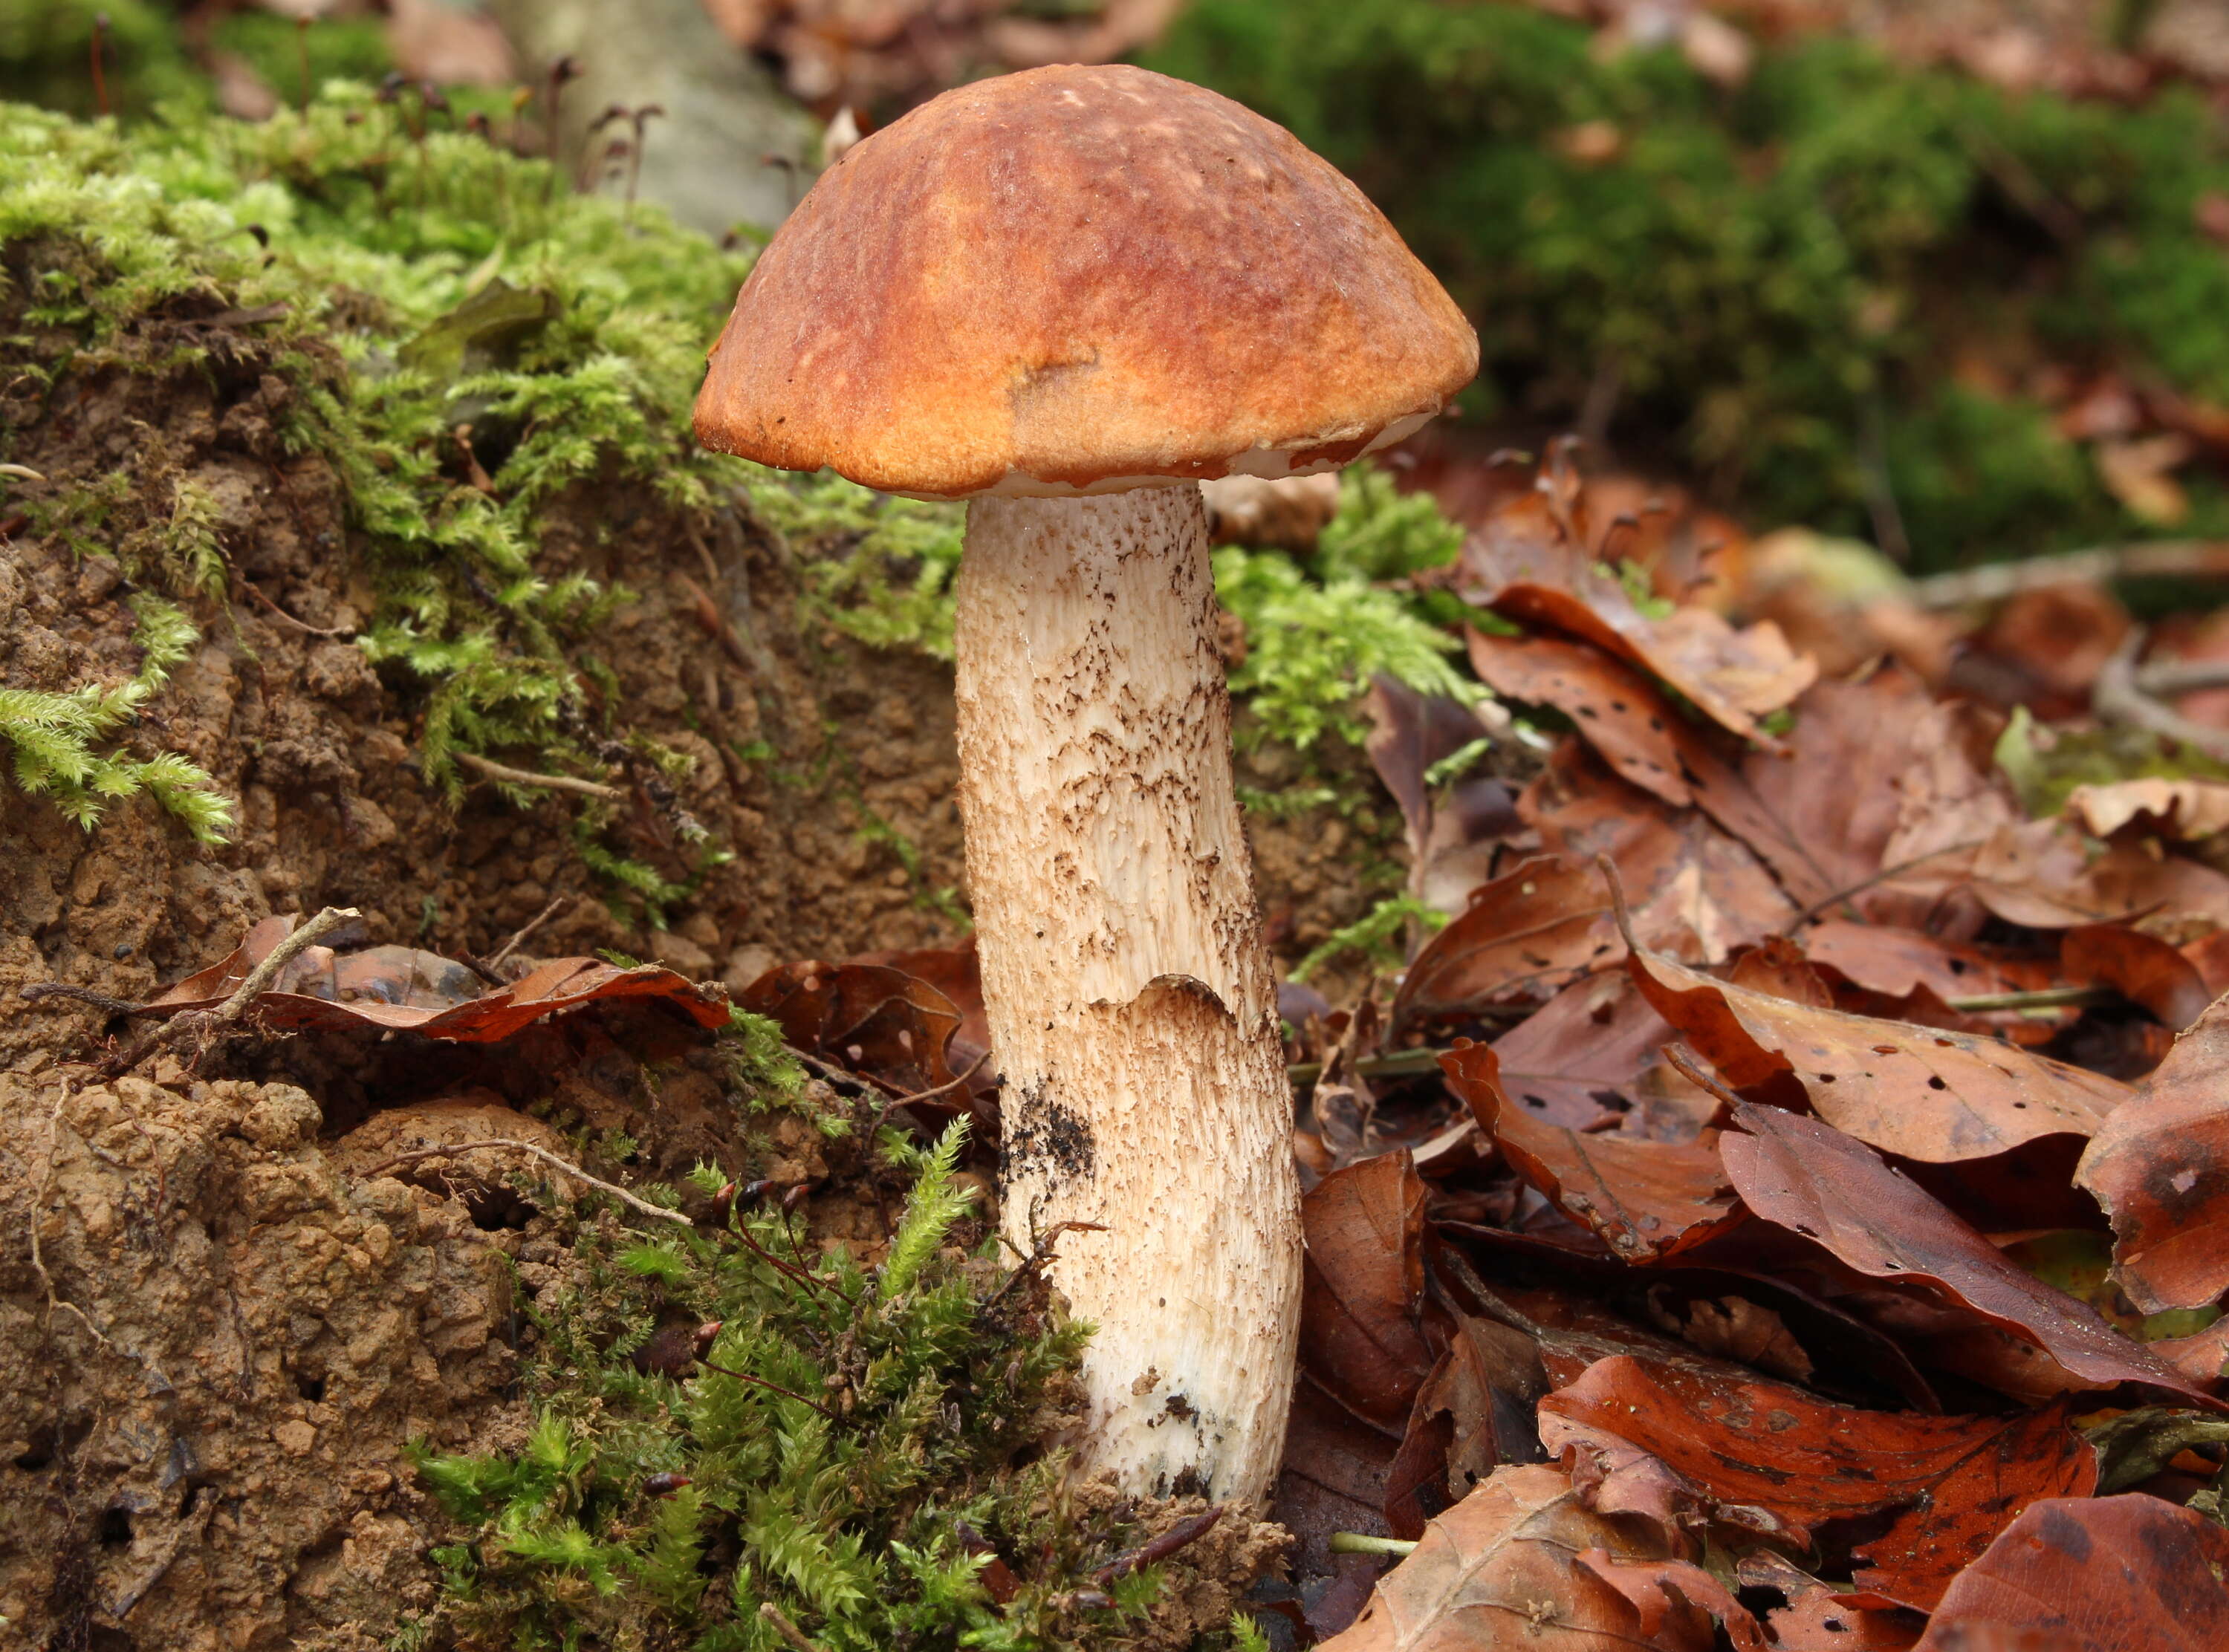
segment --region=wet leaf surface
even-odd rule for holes
[[[1947,1590],[1918,1648],[1929,1652],[2208,1652],[2229,1644],[2229,1531],[2191,1511],[2147,1495],[2128,1495],[2091,1500],[2050,1500],[2028,1508]]]
[[[2093,1139],[2078,1169],[2078,1181],[2107,1209],[2115,1233],[2116,1277],[2130,1299],[2144,1312],[2203,1306],[2229,1291],[2229,998],[2216,1002],[2177,1042],[2138,1097],[2114,1115]]]
[[[1729,1178],[1751,1213],[1812,1241],[1860,1275],[1927,1286],[1937,1298],[1971,1311],[2042,1353],[2066,1388],[2102,1390],[2129,1383],[2207,1404],[2206,1396],[2163,1359],[2114,1332],[2091,1307],[2034,1278],[1866,1145],[1818,1120],[1745,1103],[1734,1110],[1737,1129],[1720,1138],[1720,1151]]]
[[[1436,1359],[1419,1322],[1424,1289],[1425,1187],[1404,1150],[1372,1158],[1325,1177],[1302,1201],[1301,1218],[1307,1246],[1304,1271],[1301,1342],[1304,1367],[1328,1393],[1361,1416],[1399,1428]]]
[[[1465,1042],[1441,1059],[1449,1084],[1521,1175],[1571,1216],[1595,1231],[1615,1253],[1630,1262],[1656,1261],[1692,1247],[1743,1217],[1718,1160],[1715,1131],[1706,1131],[1693,1142],[1673,1143],[1625,1137],[1612,1132],[1583,1133],[1536,1119],[1521,1104],[1513,1104],[1503,1086],[1498,1061],[1491,1047]]]
[[[1605,1509],[1638,1505],[1619,1482],[1668,1473],[1677,1476],[1686,1501],[1712,1520],[1802,1553],[1831,1522],[1894,1511],[1887,1529],[1859,1549],[1858,1584],[1904,1605],[1929,1607],[1956,1572],[1983,1551],[2010,1512],[2041,1497],[2086,1495],[2097,1479],[2094,1452],[2070,1427],[2064,1404],[2008,1419],[1870,1412],[1834,1405],[1790,1385],[1755,1377],[1736,1381],[1623,1356],[1603,1361],[1541,1403],[1542,1444],[1551,1451],[1616,1456],[1594,1506]]]

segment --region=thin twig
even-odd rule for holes
[[[1915,580],[1906,594],[1922,608],[1939,610],[2001,600],[2020,592],[2068,582],[2100,583],[2119,578],[2167,575],[2229,577],[2229,541],[2160,541],[2100,547],[2008,563],[1996,563]]]
[[[1984,846],[1984,840],[1970,840],[1937,848],[1885,867],[1834,893],[1802,910],[1782,927],[1783,935],[1792,935],[1795,931],[1833,907],[1868,889],[1892,880],[1931,861],[1976,851]]]
[[[982,1312],[988,1314],[1025,1277],[1037,1277],[1051,1259],[1056,1243],[1063,1233],[1070,1232],[1108,1232],[1107,1225],[1083,1221],[1064,1220],[1057,1223],[1037,1239],[1035,1249],[983,1304]]]
[[[761,1603],[760,1612],[761,1617],[774,1626],[777,1633],[797,1652],[823,1652],[821,1649],[801,1632],[798,1627],[771,1601]]]
[[[916,1093],[896,1097],[887,1101],[867,1133],[867,1141],[871,1143],[894,1109],[933,1099],[967,1085],[989,1058],[991,1053],[986,1047],[962,1073],[944,1084]]]
[[[392,1157],[362,1173],[363,1179],[369,1180],[391,1169],[432,1158],[450,1156],[477,1149],[502,1149],[519,1150],[545,1162],[581,1182],[614,1197],[641,1213],[689,1227],[694,1225],[690,1216],[652,1203],[616,1185],[594,1177],[559,1156],[530,1143],[513,1138],[487,1138],[417,1149]]]
[[[115,997],[80,987],[61,983],[44,982],[33,983],[21,989],[19,996],[24,1002],[36,1002],[48,998],[61,998],[93,1006],[111,1015],[145,1016],[162,1013],[132,1001]]]
[[[102,1348],[109,1347],[109,1339],[83,1309],[58,1293],[42,1258],[40,1232],[42,1213],[57,1160],[64,1097],[58,1096],[48,1120],[47,1150],[39,1183],[33,1188],[27,1206],[29,1237],[29,1258],[33,1271],[42,1290],[48,1311],[60,1308],[72,1314]]]
[[[2229,688],[2229,660],[2177,660],[2156,661],[2136,669],[2135,686],[2144,694],[2164,699],[2197,691]]]
[[[2098,673],[2092,692],[2092,709],[2100,720],[2136,727],[2219,759],[2229,760],[2229,731],[2200,724],[2184,717],[2139,688],[2134,663],[2146,636],[2142,627],[2133,627]]]
[[[1103,1588],[1117,1579],[1166,1559],[1196,1540],[1217,1524],[1225,1511],[1219,1504],[1201,1514],[1181,1521],[1134,1550],[1125,1552],[1095,1571],[1093,1581]]]
[[[1982,995],[1945,999],[1946,1007],[1962,1013],[1970,1013],[2095,1007],[2123,1002],[2121,995],[2109,988],[2091,986],[2070,986],[2051,989]]]
[[[485,961],[491,970],[498,969],[520,945],[570,902],[571,896],[562,893],[552,898],[538,914],[512,935],[495,954]]]
[[[210,1038],[220,1029],[240,1021],[260,995],[267,991],[286,965],[322,938],[362,915],[357,908],[325,908],[281,939],[223,1002],[211,1009],[183,1012],[147,1034],[126,1050],[102,1063],[98,1070],[104,1078],[115,1078],[160,1051],[183,1044],[189,1037]]]
[[[353,635],[344,627],[323,628],[312,625],[286,611],[254,582],[243,577],[238,582],[273,616],[304,632],[322,638],[337,639]]]
[[[452,754],[455,761],[489,778],[499,782],[545,790],[568,792],[606,800],[620,800],[626,794],[619,789],[604,784],[568,776],[552,775],[512,768],[472,753],[459,752]]]
[[[751,1373],[737,1371],[698,1356],[697,1363],[715,1373],[727,1376],[737,1381],[762,1387],[805,1405],[832,1420],[836,1420],[835,1413],[827,1406],[806,1396]]]

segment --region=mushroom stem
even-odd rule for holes
[[[1265,1495],[1279,1465],[1297,1341],[1301,1244],[1290,1143],[1293,1107],[1276,1030],[1274,988],[1230,768],[1230,703],[1215,641],[1215,605],[1201,492],[1189,482],[1087,498],[980,497],[972,503],[956,618],[960,795],[986,1007],[1003,1076],[1003,1206],[1007,1235],[1025,1255],[1058,1222],[1100,1225],[1064,1239],[1051,1274],[1077,1315],[1099,1327],[1085,1361],[1081,1456],[1137,1491],[1249,1500]]]

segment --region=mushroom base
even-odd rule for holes
[[[1301,1245],[1290,1145],[1293,1107],[1276,1028],[1274,989],[1230,766],[1230,704],[1215,642],[1215,605],[1201,494],[1191,483],[1090,498],[980,498],[972,503],[957,611],[959,741],[969,882],[994,1054],[1005,1078],[1003,1194],[1006,1236],[1025,1253],[1063,1221],[1101,1226],[1060,1234],[1050,1274],[1077,1314],[1100,1328],[1085,1361],[1084,1457],[1140,1491],[1249,1499],[1266,1494],[1282,1452],[1297,1338]]]

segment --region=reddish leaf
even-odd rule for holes
[[[780,966],[754,981],[739,997],[743,1008],[776,1020],[790,1045],[869,1073],[908,1093],[938,1088],[953,1079],[946,1048],[964,1020],[959,1008],[935,987],[889,965],[805,961]]]
[[[2131,1092],[2119,1082],[1979,1037],[1792,1003],[1711,979],[1662,957],[1644,954],[1628,959],[1628,969],[1649,1002],[1735,1088],[1792,1102],[1801,1095],[1822,1118],[1861,1140],[1907,1159],[1943,1162],[1987,1157],[2051,1133],[2091,1134]]]
[[[1871,1277],[1924,1284],[1939,1298],[1966,1309],[2043,1352],[2052,1374],[2067,1388],[2104,1389],[2130,1382],[2211,1405],[2205,1394],[2158,1355],[2115,1333],[2090,1306],[2035,1279],[2007,1259],[1994,1245],[1864,1144],[1815,1119],[1744,1103],[1734,1111],[1742,1134],[1730,1131],[1718,1143],[1723,1163],[1738,1194],[1754,1215],[1811,1239],[1849,1268]]]
[[[1623,779],[1670,804],[1683,807],[1694,802],[1681,759],[1682,746],[1697,743],[1680,715],[1647,680],[1598,649],[1555,637],[1501,637],[1467,629],[1468,655],[1479,678],[1505,698],[1551,707],[1571,718],[1580,734]]]
[[[1566,741],[1519,801],[1519,815],[1538,831],[1545,850],[1584,866],[1604,855],[1616,865],[1631,904],[1633,923],[1641,944],[1705,963],[1719,961],[1738,946],[1760,941],[1785,927],[1796,913],[1771,874],[1750,850],[1699,811],[1673,807],[1617,779],[1574,741]]]
[[[1365,1610],[1350,1629],[1322,1644],[1325,1652],[1470,1652],[1510,1645],[1517,1634],[1528,1652],[1606,1652],[1622,1647],[1660,1652],[1707,1652],[1716,1639],[1710,1615],[1696,1608],[1672,1613],[1650,1634],[1643,1635],[1641,1613],[1624,1592],[1578,1558],[1597,1549],[1610,1564],[1665,1562],[1673,1557],[1664,1536],[1604,1519],[1583,1508],[1566,1477],[1547,1466],[1504,1467],[1455,1508],[1431,1522],[1417,1548],[1378,1585]]]
[[[1608,1132],[1584,1134],[1538,1121],[1509,1101],[1493,1048],[1465,1041],[1440,1060],[1449,1083],[1521,1175],[1568,1213],[1597,1233],[1617,1255],[1630,1262],[1652,1261],[1679,1253],[1743,1218],[1718,1162],[1713,1130],[1691,1143],[1675,1143],[1627,1137]]]
[[[2134,1303],[2146,1313],[2207,1305],[2229,1291],[2229,997],[2213,1004],[2176,1042],[2138,1098],[2116,1113],[2094,1137],[2078,1169],[2077,1181],[2104,1205],[2114,1226],[2117,1279]]]
[[[980,963],[972,935],[956,946],[864,954],[845,961],[851,964],[889,966],[922,982],[942,994],[962,1017],[946,1049],[947,1064],[955,1073],[966,1071],[991,1049],[991,1038],[982,993]],[[973,1089],[994,1088],[997,1074],[987,1061],[977,1072]]]
[[[1638,1614],[1640,1633],[1653,1648],[1703,1631],[1703,1619],[1714,1620],[1724,1628],[1737,1652],[1763,1652],[1768,1640],[1753,1616],[1715,1575],[1685,1559],[1617,1560],[1599,1546],[1580,1554],[1579,1565],[1623,1595]]]
[[[1395,1000],[1391,1020],[1396,1029],[1436,1017],[1463,1015],[1495,1002],[1545,1000],[1578,971],[1613,958],[1620,949],[1602,879],[1592,868],[1546,856],[1527,859],[1507,874],[1474,889],[1467,909],[1432,937],[1408,969]]]
[[[1762,944],[1742,950],[1732,959],[1725,976],[1732,984],[1750,991],[1815,1008],[1830,1008],[1835,1004],[1831,989],[1802,950],[1781,934],[1768,936]]]
[[[1303,1198],[1301,1214],[1306,1243],[1301,1344],[1304,1367],[1339,1400],[1360,1415],[1398,1428],[1435,1361],[1418,1318],[1424,1286],[1424,1186],[1404,1149],[1333,1172]]]
[[[1846,1593],[1816,1585],[1793,1598],[1787,1607],[1769,1612],[1767,1620],[1772,1644],[1780,1652],[1910,1652],[1922,1632],[1924,1622],[1917,1614],[1904,1609],[1878,1609],[1855,1605]]]
[[[1750,1376],[1734,1381],[1622,1357],[1605,1360],[1541,1402],[1542,1442],[1548,1450],[1597,1455],[1612,1441],[1628,1448],[1596,1508],[1622,1507],[1616,1477],[1671,1471],[1719,1523],[1746,1529],[1769,1540],[1808,1549],[1828,1522],[1900,1509],[1885,1532],[1860,1550],[1860,1585],[1902,1604],[1930,1606],[1955,1572],[1985,1548],[2008,1512],[2040,1497],[2086,1494],[2097,1482],[2092,1449],[2068,1428],[2065,1404],[2011,1419],[1865,1412],[1829,1403],[1793,1386]],[[1635,1453],[1645,1453],[1662,1468],[1644,1464]]]
[[[1451,576],[1465,599],[1526,624],[1563,631],[1662,678],[1711,718],[1739,736],[1769,743],[1757,720],[1789,704],[1815,679],[1815,663],[1792,652],[1777,628],[1767,623],[1738,632],[1715,611],[1682,605],[1660,616],[1644,613],[1618,574],[1597,560],[1584,523],[1584,503],[1571,477],[1544,472],[1541,487],[1507,501],[1468,538]]]
[[[2054,970],[2046,963],[2020,958],[2003,949],[1991,949],[1879,925],[1829,919],[1803,931],[1802,951],[1815,965],[1831,970],[1853,985],[1891,999],[1907,999],[1924,988],[1942,999],[2038,990],[2059,983]]]
[[[1500,1464],[1541,1462],[1543,1455],[1533,1420],[1534,1406],[1549,1388],[1537,1342],[1522,1332],[1493,1321],[1456,1312],[1448,1348],[1416,1396],[1401,1449],[1387,1476],[1385,1514],[1396,1536],[1411,1540],[1420,1537],[1429,1519],[1460,1501]]]
[[[1624,1114],[1626,1132],[1667,1140],[1688,1140],[1718,1109],[1718,1101],[1664,1065],[1658,1053],[1676,1036],[1623,971],[1581,977],[1493,1044],[1508,1093],[1541,1122],[1581,1130]]]
[[[2229,1637],[2229,1532],[2192,1511],[2142,1494],[2090,1500],[2050,1500],[2027,1508],[1945,1591],[1917,1652],[2219,1652]]]
[[[2174,947],[2152,936],[2121,925],[2081,925],[2066,930],[2061,937],[2061,966],[2071,983],[2106,985],[2152,1015],[2162,1024],[2180,1033],[2195,1022],[2213,1000],[2197,968]]]
[[[603,1002],[644,997],[666,1002],[705,1028],[726,1026],[730,1008],[716,987],[708,989],[669,970],[650,965],[625,970],[589,957],[561,958],[544,963],[515,983],[492,989],[463,964],[429,952],[391,945],[346,954],[312,945],[280,969],[272,987],[252,1002],[257,1023],[278,1030],[374,1027],[456,1042],[491,1042],[507,1039],[541,1019]],[[293,927],[292,916],[262,919],[228,958],[170,987],[145,1007],[166,1015],[211,1007],[225,1001]]]
[[[2168,918],[2196,916],[2229,925],[2229,877],[2178,855],[2154,855],[2143,845],[2121,841],[2093,854],[2091,839],[2065,819],[2046,819],[2001,828],[1975,853],[1969,868],[1975,893],[1989,911],[2012,923],[2046,929],[2118,921],[2153,912]]]

